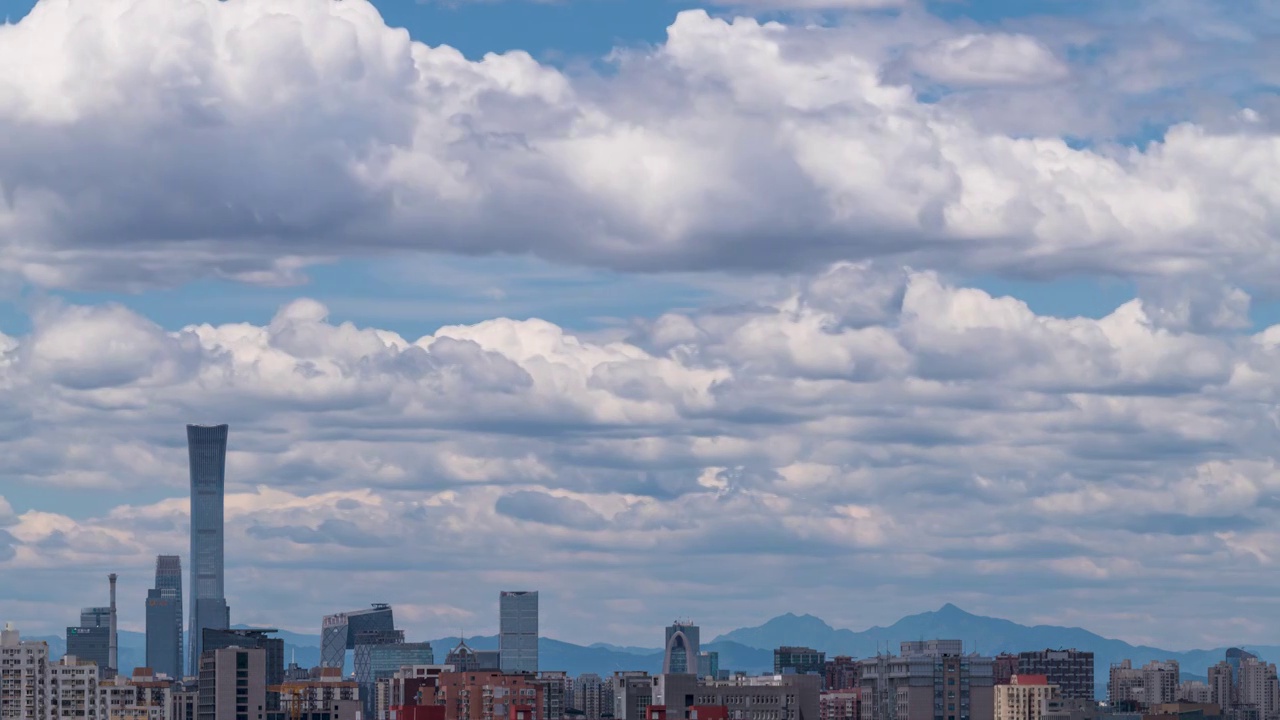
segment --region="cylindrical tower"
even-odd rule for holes
[[[109,665],[111,669],[118,671],[117,609],[117,599],[116,592],[117,576],[114,572],[108,575],[110,591],[109,640]]]

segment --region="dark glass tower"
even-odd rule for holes
[[[183,677],[183,613],[181,560],[177,555],[162,555],[157,557],[156,566],[155,587],[148,592],[146,611],[146,665],[158,673],[162,673],[176,679]]]
[[[229,612],[224,593],[224,502],[225,466],[228,432],[228,425],[213,426],[187,425],[191,488],[191,548],[190,552],[191,596],[189,645],[190,649],[189,667],[198,669],[202,646],[203,630],[208,629],[229,629]]]

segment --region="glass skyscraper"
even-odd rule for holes
[[[230,625],[229,612],[224,593],[224,506],[225,466],[228,432],[228,425],[212,426],[187,425],[191,489],[191,547],[189,560],[191,565],[190,652],[189,667],[198,669],[204,629],[227,629]]]
[[[539,618],[538,595],[537,591],[503,591],[500,595],[500,668],[503,673],[538,673],[538,622]]]
[[[148,592],[146,611],[146,665],[157,673],[162,673],[176,679],[183,677],[183,614],[181,562],[179,556],[163,555],[157,557],[156,566],[155,587]]]
[[[700,628],[695,625],[677,622],[667,627],[663,669],[663,674],[696,674],[699,668],[698,661],[700,650]]]
[[[355,649],[357,638],[368,637],[365,633],[395,633],[393,613],[389,605],[383,603],[373,604],[372,609],[339,613],[324,617],[322,622],[321,645],[321,667],[344,667],[347,649]]]

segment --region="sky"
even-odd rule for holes
[[[188,552],[185,423],[229,423],[226,585],[234,622],[317,633],[322,614],[389,601],[411,639],[496,631],[499,590],[539,589],[545,637],[654,647],[672,618],[695,619],[706,637],[793,611],[857,630],[946,604],[1030,624],[1064,624],[1171,649],[1280,642],[1276,626],[1280,409],[1280,9],[1262,0],[1005,1],[841,0],[562,0],[383,0],[9,0],[0,42],[0,616],[31,634],[56,634],[105,597],[105,573],[120,573],[123,628],[140,631],[155,555]]]

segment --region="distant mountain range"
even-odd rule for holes
[[[1027,650],[1075,648],[1094,652],[1097,692],[1104,695],[1110,665],[1130,658],[1137,666],[1152,660],[1178,660],[1184,679],[1202,677],[1206,668],[1222,659],[1226,648],[1185,651],[1171,651],[1109,639],[1080,628],[1041,625],[1029,627],[1006,620],[970,614],[949,603],[936,611],[907,616],[887,627],[874,627],[861,631],[835,629],[816,616],[785,614],[756,627],[742,628],[721,635],[701,647],[720,654],[720,667],[754,674],[772,671],[772,649],[784,645],[809,646],[835,656],[871,657],[878,652],[896,653],[901,640],[945,638],[963,640],[967,649],[987,655]],[[593,671],[603,676],[619,670],[646,670],[654,674],[661,670],[662,649],[595,643],[587,647],[543,637],[539,642],[540,664],[543,668],[568,671],[572,676]],[[296,657],[298,664],[308,668],[319,663],[319,636],[281,631],[278,636],[285,640],[286,660]],[[145,639],[142,633],[121,631],[119,655],[123,668],[145,665]],[[440,663],[459,640],[456,636],[430,640]],[[476,636],[465,639],[474,650],[495,650],[498,645],[496,636]],[[1280,646],[1247,646],[1248,650],[1269,661],[1280,657]],[[65,653],[65,638],[51,636],[34,638],[47,641],[55,658]]]

